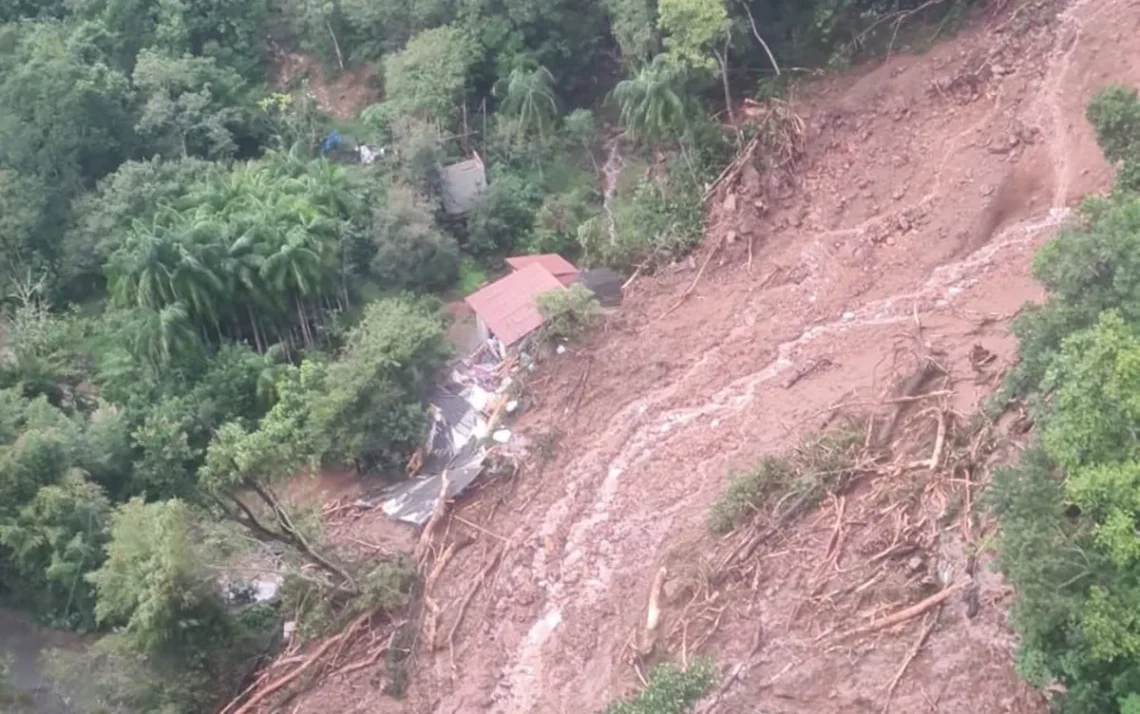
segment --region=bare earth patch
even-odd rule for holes
[[[977,433],[967,421],[1016,355],[1008,323],[1021,304],[1042,294],[1029,275],[1032,256],[1085,194],[1106,188],[1112,178],[1083,115],[1092,92],[1111,80],[1140,85],[1140,57],[1133,48],[1140,7],[1125,0],[1075,0],[1051,11],[1015,6],[921,56],[895,56],[882,65],[813,83],[794,105],[806,122],[806,153],[791,177],[744,173],[731,200],[718,193],[701,262],[731,230],[738,238],[719,249],[689,298],[669,313],[697,272],[685,267],[633,282],[624,309],[585,345],[548,361],[531,382],[533,402],[515,427],[534,443],[529,466],[512,479],[487,482],[457,504],[438,547],[469,539],[434,582],[430,596],[439,609],[437,632],[418,641],[407,694],[399,701],[384,694],[383,664],[325,678],[286,709],[297,714],[372,712],[540,714],[596,712],[638,684],[636,646],[655,578],[665,566],[655,656],[709,655],[720,665],[727,684],[702,705],[715,712],[1045,712],[1045,702],[1018,681],[1011,662],[1016,643],[1005,622],[1012,595],[985,563],[985,540],[993,531],[971,499],[1000,453],[963,461]],[[704,524],[710,507],[726,487],[730,468],[749,468],[762,455],[790,448],[844,411],[890,411],[882,402],[929,355],[947,372],[927,388],[948,392],[911,410],[896,426],[907,439],[853,486],[772,533],[714,583],[700,573],[744,536],[712,537]],[[894,468],[930,457],[942,419],[946,446],[937,468]],[[900,621],[890,619],[946,589],[940,601]],[[382,528],[365,537],[340,527],[337,538],[382,537]],[[755,262],[746,269],[750,240]]]

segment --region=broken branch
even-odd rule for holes
[[[723,235],[706,257],[693,281],[680,297],[660,318],[664,318],[681,306],[688,297],[695,289],[708,265],[714,256],[718,253],[724,242]]]
[[[372,610],[355,619],[345,631],[338,635],[330,637],[317,648],[303,663],[287,674],[281,677],[256,693],[239,708],[233,711],[233,714],[249,714],[257,704],[294,681],[305,671],[318,661],[334,646],[345,641],[353,635],[358,627],[368,620],[375,614],[376,610]],[[236,700],[228,705],[222,710],[221,714],[226,714],[234,704]]]
[[[844,640],[868,634],[895,626],[915,617],[923,614],[944,602],[955,592],[963,588],[967,581],[963,581],[946,587],[937,593],[917,603],[879,621],[851,631],[843,635],[839,639]]]
[[[908,652],[901,665],[887,688],[885,701],[881,713],[885,714],[889,709],[893,693],[904,675],[911,662],[915,659],[937,623],[938,619],[938,612],[936,612],[930,622],[923,630],[919,638]]]

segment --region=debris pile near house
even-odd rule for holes
[[[488,466],[512,468],[522,456],[523,440],[501,425],[504,417],[519,410],[515,373],[534,368],[528,340],[542,325],[544,320],[537,307],[538,295],[580,282],[593,291],[603,305],[613,306],[621,304],[621,276],[605,269],[584,272],[557,254],[508,257],[511,273],[465,298],[476,315],[481,345],[471,355],[455,363],[448,378],[434,391],[429,404],[431,423],[426,440],[405,468],[410,479],[383,491],[377,498],[359,501],[361,507],[372,508],[378,503],[390,518],[423,526],[429,519],[439,498],[445,474],[447,478],[446,499],[455,498],[468,488]]]
[[[445,472],[448,480],[447,498],[454,498],[467,489],[489,465],[516,461],[519,439],[500,426],[505,415],[516,412],[520,406],[515,394],[515,380],[510,376],[524,364],[526,369],[532,365],[529,355],[518,353],[507,355],[501,345],[493,338],[471,355],[455,364],[448,379],[435,390],[429,404],[431,423],[426,440],[408,464],[407,472],[412,478],[386,490],[376,499],[363,500],[358,505],[369,509],[378,503],[390,518],[418,525],[426,524],[440,495],[441,485]]]

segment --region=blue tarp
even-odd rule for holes
[[[320,149],[322,153],[327,153],[339,147],[343,138],[343,137],[339,131],[334,130],[321,142]]]

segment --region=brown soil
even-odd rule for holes
[[[983,563],[969,575],[966,558],[993,528],[961,502],[961,469],[939,478],[900,468],[878,470],[856,492],[825,502],[758,547],[745,569],[710,589],[698,572],[732,544],[709,537],[704,518],[735,467],[747,467],[764,454],[790,447],[830,419],[836,404],[880,399],[916,366],[917,355],[933,354],[947,370],[952,395],[937,412],[914,411],[904,426],[915,440],[903,458],[926,459],[939,413],[961,426],[1015,357],[1008,321],[1024,302],[1042,296],[1029,274],[1031,257],[1085,194],[1106,188],[1112,178],[1083,115],[1091,93],[1110,80],[1140,85],[1140,57],[1132,49],[1140,8],[1128,0],[1074,0],[1066,6],[1018,5],[920,56],[895,56],[882,65],[811,83],[795,105],[807,123],[806,153],[790,181],[745,179],[736,199],[715,204],[706,252],[732,230],[741,237],[718,253],[687,301],[668,312],[696,275],[685,266],[632,284],[624,308],[582,348],[549,360],[530,384],[533,401],[515,428],[532,441],[531,464],[512,479],[487,483],[456,506],[447,538],[475,538],[449,563],[430,595],[441,610],[435,650],[421,640],[407,697],[398,701],[382,694],[383,666],[326,679],[287,708],[298,714],[368,711],[517,714],[597,711],[638,684],[631,655],[656,573],[667,566],[657,653],[681,659],[703,651],[721,666],[729,685],[705,707],[716,712],[1045,712],[1045,702],[1019,682],[1013,670],[1014,639],[1005,622],[1012,594]],[[979,610],[956,593],[941,606],[889,630],[837,638],[921,600],[943,583],[963,584]],[[446,639],[466,594],[479,583],[452,644]],[[890,684],[927,627],[930,631],[888,700]],[[917,546],[904,558],[873,558],[894,542]],[[754,265],[746,270],[747,241],[754,241]]]
[[[380,100],[380,94],[375,84],[374,70],[367,64],[353,66],[334,76],[329,76],[317,60],[310,56],[299,53],[277,50],[274,57],[276,84],[279,89],[293,89],[298,82],[305,81],[321,111],[341,119],[352,119],[368,106]]]

